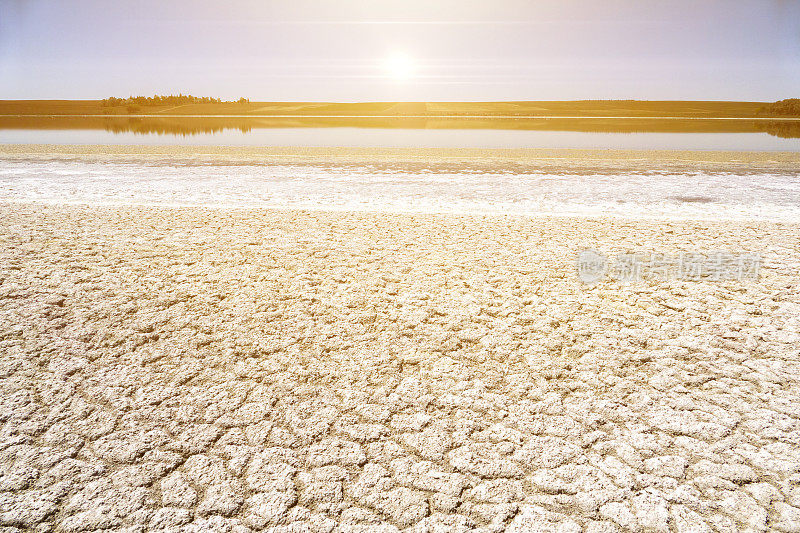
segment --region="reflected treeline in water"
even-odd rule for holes
[[[246,118],[242,119],[214,117],[163,118],[137,117],[26,117],[0,116],[0,129],[63,130],[102,130],[117,134],[129,133],[145,135],[161,135],[188,136],[220,133],[231,130],[237,130],[247,134],[255,127],[265,127],[255,125],[253,120]]]
[[[800,138],[800,121],[769,121],[758,124],[760,131],[763,131],[771,135],[782,138]]]
[[[215,134],[230,131],[239,131],[245,134],[257,129],[302,128],[382,128],[415,129],[477,129],[588,132],[595,133],[763,133],[782,138],[800,138],[800,121],[739,119],[735,120],[631,118],[477,118],[453,117],[222,117],[47,117],[0,116],[0,129],[79,130],[103,130],[117,134],[129,133],[145,135],[161,135],[184,136]]]
[[[203,134],[214,134],[232,130],[237,130],[243,133],[249,133],[254,126],[248,123],[234,124],[224,121],[215,120],[211,123],[196,123],[182,120],[176,123],[133,118],[124,123],[115,122],[105,125],[105,130],[114,133],[130,133],[146,135],[164,135],[189,136]]]

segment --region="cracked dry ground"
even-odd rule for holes
[[[470,531],[680,531],[799,530],[800,524],[800,371],[798,367],[800,225],[782,224],[544,219],[133,208],[5,206],[0,209],[1,354],[0,521],[4,531],[153,530],[186,531]],[[577,283],[573,259],[584,245],[613,253],[625,250],[677,252],[726,249],[763,252],[765,264],[760,282],[646,282],[622,288],[610,281],[588,288]]]

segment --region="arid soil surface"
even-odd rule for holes
[[[0,207],[0,522],[1,531],[31,530],[306,531],[799,531],[800,517],[800,225],[738,222],[672,222],[599,219],[485,217],[119,207],[101,208],[6,204]],[[764,263],[759,281],[644,281],[623,287],[610,279],[590,287],[578,282],[574,257],[587,245],[609,253],[727,250],[763,253]]]

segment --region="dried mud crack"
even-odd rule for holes
[[[185,209],[52,207],[22,204],[0,206],[0,531],[123,531],[679,531],[800,530],[800,228],[794,224],[683,222]],[[730,249],[762,253],[765,261],[760,281],[648,281],[623,287],[608,281],[589,288],[578,283],[573,258],[587,245],[612,253],[631,249],[664,252]]]

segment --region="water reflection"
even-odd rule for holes
[[[342,128],[500,130],[554,131],[596,133],[764,133],[784,139],[800,138],[800,121],[778,120],[741,120],[613,118],[478,118],[358,117],[84,117],[49,116],[27,117],[1,116],[0,129],[67,130],[102,130],[115,134],[167,135],[184,136],[215,134],[230,131],[249,133],[256,129],[303,128]]]
[[[626,118],[622,119],[533,118],[345,117],[247,117],[225,116],[186,117],[174,116],[98,116],[0,116],[0,144],[159,145],[313,147],[452,148],[501,148],[582,149],[769,151],[800,151],[800,122],[793,121],[744,119],[730,120]]]

